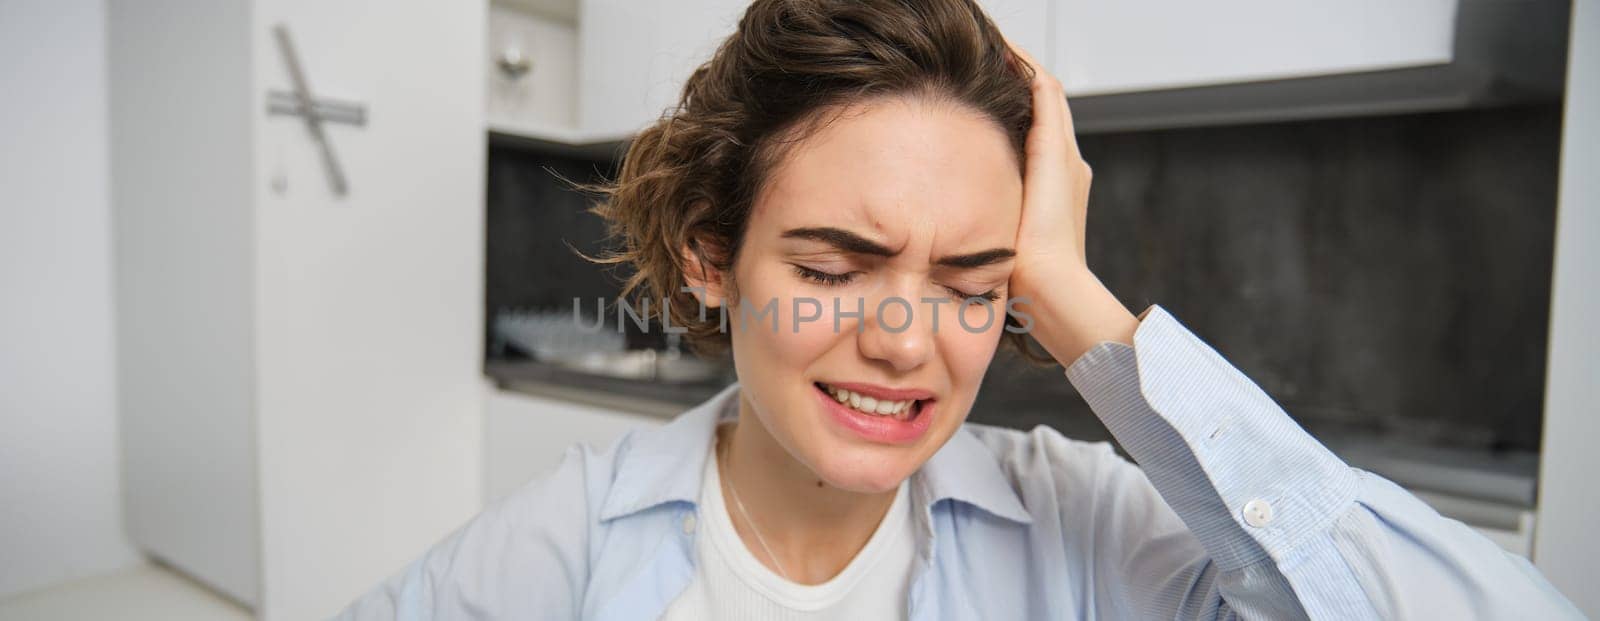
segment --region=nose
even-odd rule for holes
[[[934,352],[933,320],[926,305],[921,305],[918,296],[903,293],[888,295],[878,299],[865,299],[864,324],[857,336],[859,350],[866,358],[885,361],[897,371],[910,371],[926,364]]]

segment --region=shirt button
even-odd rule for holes
[[[1265,527],[1273,520],[1274,514],[1272,505],[1267,501],[1260,499],[1253,499],[1244,504],[1242,512],[1244,520],[1248,525],[1258,528]]]
[[[694,514],[690,513],[685,516],[682,522],[682,529],[685,535],[692,535],[696,527],[697,520]]]

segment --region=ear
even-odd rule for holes
[[[691,236],[680,250],[684,270],[685,286],[697,289],[691,292],[705,308],[718,308],[724,304],[727,289],[725,275],[714,267],[707,252],[714,252],[705,242]]]

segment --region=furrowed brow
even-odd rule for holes
[[[1017,253],[1011,248],[994,248],[973,253],[941,257],[935,261],[936,264],[961,269],[976,268],[1000,262],[1014,257]]]
[[[897,253],[889,248],[846,230],[833,227],[806,227],[787,230],[780,236],[784,238],[805,239],[826,243],[846,252],[875,256],[894,257]]]
[[[822,242],[844,251],[858,254],[887,257],[896,256],[897,252],[852,232],[834,227],[805,227],[787,230],[780,236],[784,238],[804,239]],[[1008,248],[995,248],[972,253],[941,257],[934,262],[939,265],[961,269],[981,267],[1000,262],[1015,257],[1015,250]]]

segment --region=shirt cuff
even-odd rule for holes
[[[1132,346],[1108,341],[1094,346],[1065,370],[1068,378],[1122,446],[1144,470],[1151,483],[1196,536],[1221,569],[1235,569],[1268,558],[1281,559],[1309,537],[1324,531],[1354,503],[1358,482],[1356,473],[1296,424],[1266,393],[1158,305],[1143,312]]]

